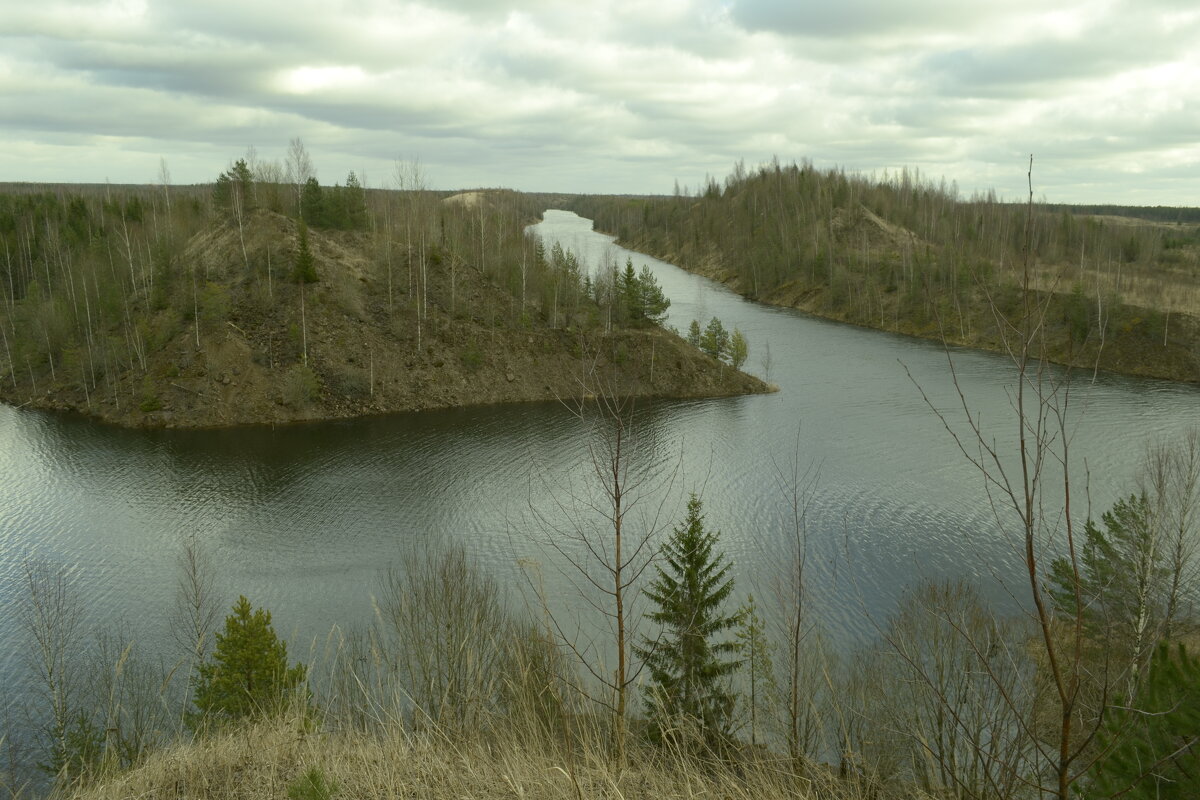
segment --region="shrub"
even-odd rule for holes
[[[326,779],[323,771],[318,767],[312,767],[288,785],[288,800],[331,800],[335,797],[338,788],[336,782]]]
[[[200,315],[206,322],[219,323],[229,315],[230,301],[228,290],[219,284],[207,282],[201,292],[199,299]]]
[[[474,372],[482,366],[483,360],[483,356],[476,343],[472,343],[460,354],[460,358],[463,365],[468,371]]]
[[[297,364],[288,371],[284,380],[283,391],[283,396],[286,403],[294,408],[299,408],[309,404],[316,400],[320,391],[320,382],[313,370],[304,364]]]
[[[156,391],[156,387],[148,374],[143,380],[142,390],[139,407],[142,412],[149,413],[159,410],[162,406],[161,400]]]

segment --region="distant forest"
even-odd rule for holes
[[[1049,211],[1067,211],[1075,215],[1091,215],[1120,216],[1156,222],[1185,224],[1190,223],[1200,223],[1200,208],[1194,207],[1160,206],[1128,206],[1105,204],[1091,205],[1045,204],[1044,208]]]
[[[1023,291],[1031,291],[1048,304],[1049,354],[1056,361],[1187,380],[1199,379],[1195,312],[1200,308],[1200,224],[1200,209],[1130,209],[1114,206],[1054,206],[1000,201],[993,191],[962,198],[953,184],[931,181],[908,169],[876,179],[810,164],[772,162],[751,170],[739,163],[722,184],[710,177],[698,192],[656,197],[577,196],[568,206],[632,247],[725,282],[748,297],[862,325],[1001,350],[1004,330],[1023,306]]]

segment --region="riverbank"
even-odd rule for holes
[[[1179,209],[1174,222],[1080,213],[1040,205],[1000,202],[993,196],[960,197],[953,187],[903,176],[900,180],[846,174],[842,170],[773,162],[750,172],[741,169],[697,195],[634,197],[581,195],[566,201],[566,207],[593,221],[598,229],[614,232],[623,244],[724,283],[747,298],[869,328],[985,350],[1008,352],[1023,317],[1036,315],[1038,356],[1088,372],[1098,370],[1185,382],[1200,382],[1200,227],[1183,220],[1195,209]]]
[[[14,406],[80,414],[125,427],[172,428],[206,428],[297,423],[443,408],[571,399],[606,390],[637,398],[685,399],[769,392],[763,381],[714,361],[672,334],[661,329],[624,331],[600,338],[563,331],[513,334],[459,329],[446,338],[436,338],[415,354],[378,332],[357,330],[352,342],[345,331],[330,331],[312,343],[307,370],[272,369],[253,360],[253,342],[239,330],[196,351],[187,347],[151,356],[155,370],[171,376],[155,384],[124,386],[114,394],[86,395],[78,385],[57,382],[32,398],[10,391],[0,392],[0,400]],[[453,341],[465,338],[466,347],[456,348]]]
[[[1103,370],[1132,376],[1194,383],[1200,381],[1200,318],[1190,313],[1166,312],[1119,303],[1107,309],[1104,329],[1079,334],[1076,327],[1080,298],[1071,292],[1033,290],[1034,297],[1046,307],[1044,331],[1048,360],[1083,371]],[[866,328],[1004,354],[1008,351],[991,301],[1010,305],[1001,311],[1011,317],[1018,294],[1015,290],[986,296],[977,289],[969,302],[956,303],[942,314],[933,311],[919,319],[898,312],[900,299],[895,292],[879,292],[873,299],[870,317],[851,306],[836,307],[831,301],[829,288],[821,283],[796,279],[757,295],[742,276],[712,251],[697,259],[637,239],[619,244],[723,284],[745,298],[769,305],[799,310],[814,316]]]

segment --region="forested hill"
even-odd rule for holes
[[[1025,242],[1030,243],[1028,289],[1044,303],[1047,356],[1062,363],[1189,381],[1200,379],[1200,225],[1193,221],[1195,209],[1165,209],[1171,223],[1098,215],[1106,206],[1084,216],[1062,207],[1036,206],[1031,218],[1026,204],[1003,203],[991,195],[962,198],[952,186],[928,181],[907,171],[877,179],[775,161],[752,172],[738,166],[722,185],[711,179],[698,194],[650,198],[576,197],[568,205],[629,246],[723,281],[749,297],[861,325],[989,349],[1002,349],[1001,330],[1022,308]]]
[[[612,280],[589,281],[568,253],[544,250],[524,229],[541,212],[528,197],[499,189],[448,196],[414,187],[405,191],[366,191],[351,172],[344,183],[324,187],[313,178],[289,184],[239,161],[210,185],[197,187],[17,187],[0,197],[0,398],[15,406],[73,410],[125,425],[206,426],[297,421],[436,407],[578,396],[589,381],[604,381],[615,390],[643,396],[706,396],[765,390],[764,384],[706,356],[640,316]]]

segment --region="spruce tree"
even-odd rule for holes
[[[286,644],[278,638],[272,627],[270,611],[253,609],[247,598],[241,596],[233,607],[233,613],[226,618],[224,633],[216,633],[216,645],[210,661],[200,664],[194,702],[201,715],[208,719],[236,719],[276,710],[295,692],[305,679],[306,669],[302,663],[289,667]]]
[[[764,621],[760,615],[754,596],[750,595],[740,613],[740,627],[737,633],[738,646],[747,670],[748,697],[743,698],[750,720],[750,741],[752,746],[758,745],[758,731],[760,727],[760,709],[768,712],[778,699],[771,654],[771,645],[767,638]]]
[[[294,265],[293,278],[298,283],[311,283],[318,280],[314,257],[309,244],[308,231],[307,226],[303,219],[297,222],[298,232],[298,246]]]
[[[351,171],[347,177],[346,183],[343,189],[345,212],[344,227],[353,230],[362,230],[366,229],[368,221],[365,191],[355,173]]]
[[[645,704],[653,732],[661,739],[687,725],[695,725],[705,745],[715,748],[730,739],[735,699],[728,680],[742,663],[735,657],[740,645],[732,638],[721,636],[739,623],[740,615],[724,613],[723,606],[735,586],[728,574],[730,564],[717,547],[719,532],[705,530],[701,500],[692,494],[683,525],[676,527],[662,552],[667,565],[657,567],[657,577],[645,592],[658,608],[646,617],[663,627],[658,640],[647,638],[634,651],[644,660],[651,676]]]
[[[301,213],[301,219],[307,224],[320,227],[328,224],[326,202],[323,191],[317,179],[311,176],[305,183],[301,191],[300,205]]]

